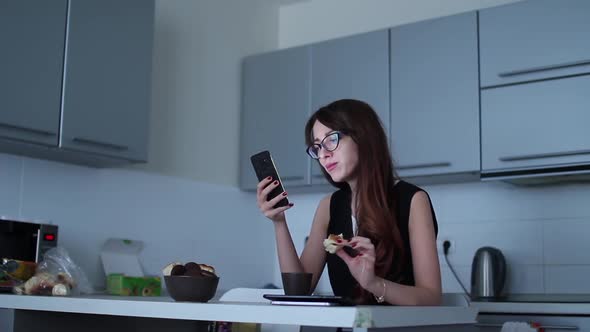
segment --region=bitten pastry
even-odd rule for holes
[[[173,268],[178,265],[182,265],[182,263],[178,262],[174,262],[169,264],[164,267],[163,271],[162,271],[164,276],[170,276]]]
[[[326,251],[332,254],[333,254],[335,253],[343,247],[338,242],[338,240],[343,241],[343,235],[342,233],[338,235],[332,234],[329,235],[328,238],[324,239],[323,244]]]
[[[183,265],[182,263],[178,262],[174,262],[165,266],[162,272],[164,276],[201,276],[216,277],[215,267],[205,264],[201,264],[194,262],[189,262]]]
[[[216,275],[214,267],[211,266],[206,264],[199,264],[201,271],[204,271],[209,272],[214,275]]]

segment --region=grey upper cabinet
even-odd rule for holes
[[[64,47],[67,10],[67,0],[24,0],[20,1],[0,0],[0,137],[7,139],[56,146],[58,141],[60,106],[60,97],[62,86]]]
[[[240,188],[248,190],[255,189],[258,182],[250,161],[250,156],[263,150],[270,150],[286,190],[293,186],[301,186],[309,183],[309,159],[305,153],[304,128],[309,115],[310,103],[310,74],[311,64],[309,47],[299,47],[245,58],[242,67],[242,101],[240,155]]]
[[[482,175],[498,172],[518,174],[519,170],[583,165],[590,165],[590,134],[588,134],[588,125],[590,121],[590,76],[579,76],[571,78],[552,80],[520,85],[483,90],[481,95],[482,101],[481,115],[482,119]]]
[[[147,149],[151,80],[154,3],[141,0],[70,0],[70,12],[68,24],[67,50],[63,104],[61,147],[68,149],[82,151],[136,161],[147,161]]]
[[[388,72],[389,52],[388,30],[382,30],[315,44],[311,46],[312,58],[311,108],[312,112],[325,105],[339,99],[358,99],[369,103],[378,114],[387,133],[389,132],[389,76]],[[312,184],[327,183],[317,162],[312,162]]]
[[[566,1],[552,0],[530,0],[483,10],[479,14],[479,28],[481,63],[481,86],[485,87],[586,73],[590,73],[590,44],[587,40],[590,29],[590,0],[570,0]]]
[[[390,55],[391,59],[391,127],[392,149],[396,169],[401,177],[421,177],[457,174],[475,175],[479,173],[480,167],[479,134],[479,101],[477,35],[477,19],[475,13],[466,13],[402,26],[391,29]]]
[[[107,166],[147,160],[147,154],[151,85],[152,52],[155,4],[153,0],[54,0],[50,1],[34,0],[13,1],[0,0],[0,98],[0,151],[91,166]]]

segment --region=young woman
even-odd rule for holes
[[[318,161],[327,180],[339,189],[321,200],[317,208],[307,243],[299,259],[286,222],[285,211],[294,205],[274,208],[275,204],[286,196],[286,192],[269,201],[265,200],[268,193],[278,185],[276,179],[265,179],[258,184],[257,191],[258,206],[265,216],[273,221],[281,272],[313,272],[312,289],[316,286],[326,263],[334,294],[352,298],[363,304],[386,303],[400,305],[438,305],[441,301],[441,280],[436,245],[437,223],[427,192],[398,178],[394,170],[386,135],[377,115],[369,105],[357,100],[344,99],[336,101],[316,111],[306,123],[305,137],[310,157]],[[324,250],[323,241],[328,235],[341,233],[346,240],[341,240],[339,244],[351,246],[361,253],[353,258],[343,249],[331,255]]]

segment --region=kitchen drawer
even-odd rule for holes
[[[590,75],[577,77],[545,81],[522,85],[481,90],[481,133],[482,173],[511,170],[586,165],[590,164],[590,136],[587,131],[590,119]]]
[[[483,10],[479,12],[479,28],[481,75],[481,88],[485,87],[586,73],[590,73],[590,44],[587,40],[590,29],[590,0],[569,0],[565,3],[560,0],[536,0],[522,2]]]
[[[479,313],[475,331],[500,331],[503,323],[508,322],[525,322],[529,323],[533,322],[538,323],[545,328],[544,331],[590,331],[590,317],[580,316],[565,316],[543,315],[493,315],[483,314]]]

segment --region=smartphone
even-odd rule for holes
[[[259,182],[268,177],[271,176],[273,180],[279,180],[279,185],[272,190],[267,196],[267,201],[268,201],[281,194],[285,191],[281,180],[271,155],[270,152],[266,150],[253,155],[250,158]],[[277,203],[274,207],[276,208],[286,206],[290,203],[286,197],[285,197]]]
[[[271,304],[284,305],[296,305],[319,306],[353,306],[354,302],[350,299],[341,296],[319,295],[300,296],[294,295],[265,294],[263,293],[263,297],[269,300],[271,300]]]

